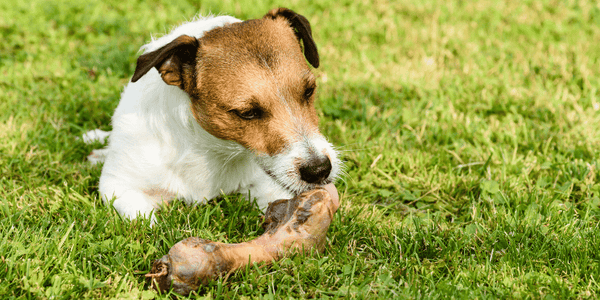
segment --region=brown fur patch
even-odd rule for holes
[[[180,87],[190,96],[193,115],[200,125],[207,131],[218,138],[235,141],[258,153],[273,155],[282,151],[290,143],[318,132],[318,120],[314,105],[315,78],[304,57],[316,68],[319,64],[319,57],[313,40],[309,22],[306,18],[288,9],[280,8],[269,11],[264,18],[226,25],[209,31],[200,39],[182,35],[160,49],[139,56],[132,82],[136,81],[155,66],[165,83]],[[305,44],[303,55],[300,39]]]
[[[313,102],[315,95],[310,95],[309,100],[304,96],[307,88],[315,88],[315,78],[306,62],[298,40],[293,30],[284,18],[251,20],[229,25],[209,31],[200,40],[195,91],[188,91],[192,100],[192,110],[196,119],[205,130],[219,138],[238,142],[244,146],[257,152],[271,155],[281,152],[288,143],[298,140],[303,135],[318,132],[318,120]],[[239,116],[239,112],[247,111],[257,109],[262,112],[260,118],[247,120]]]

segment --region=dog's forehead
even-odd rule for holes
[[[314,82],[314,77],[306,60],[294,31],[285,20],[259,19],[233,24],[215,29],[207,33],[200,41],[201,48],[198,61],[199,85],[215,96],[215,100],[230,105],[232,99],[238,99],[260,101],[263,105],[274,104],[286,99],[283,103],[289,104],[292,98],[298,101],[293,95],[300,95],[309,82]]]
[[[243,22],[230,24],[226,26],[214,29],[208,32],[201,39],[200,60],[202,64],[217,64],[222,67],[242,69],[252,65],[273,70],[291,67],[297,70],[309,68],[304,58],[300,44],[293,30],[285,20],[257,19]]]

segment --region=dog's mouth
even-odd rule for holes
[[[314,141],[303,140],[289,145],[286,150],[281,153],[274,155],[259,154],[254,157],[255,161],[259,167],[283,189],[293,195],[297,195],[301,193],[321,187],[334,182],[338,175],[339,169],[339,161],[335,152],[327,142],[322,138],[315,138]]]

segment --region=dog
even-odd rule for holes
[[[300,193],[334,182],[339,175],[341,164],[336,150],[318,130],[318,117],[314,106],[316,79],[309,65],[317,69],[320,62],[308,19],[290,9],[276,8],[268,12],[263,18],[244,21],[228,16],[199,17],[176,28],[170,33],[143,46],[132,79],[125,88],[112,118],[112,132],[93,130],[83,135],[84,142],[109,139],[105,149],[94,150],[88,158],[92,163],[104,162],[99,183],[100,196],[106,204],[111,205],[123,216],[132,219],[142,216],[155,222],[154,212],[163,202],[178,199],[190,204],[203,203],[222,194],[241,193],[249,200],[255,200],[263,212],[271,201],[291,198]]]

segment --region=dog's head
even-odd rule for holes
[[[177,38],[160,49],[140,56],[132,82],[136,81],[155,66],[165,83],[179,87],[190,96],[192,113],[197,121],[206,131],[219,138],[237,142],[256,154],[256,161],[264,171],[290,192],[297,193],[334,181],[339,172],[340,162],[334,149],[319,132],[317,115],[314,107],[316,80],[306,60],[315,68],[319,66],[319,57],[308,19],[288,9],[278,8],[270,11],[261,19],[231,24],[208,31],[199,39],[185,35]]]

